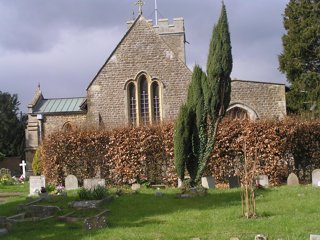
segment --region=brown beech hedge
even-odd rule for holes
[[[56,132],[45,139],[41,147],[41,170],[51,184],[64,183],[64,178],[69,174],[76,175],[81,184],[84,178],[103,177],[109,185],[121,185],[147,181],[151,183],[160,183],[172,186],[177,185],[177,177],[174,166],[173,143],[173,124],[167,123],[163,125],[116,129],[110,131],[98,129],[76,129],[65,132]],[[305,121],[298,119],[289,119],[282,121],[258,121],[254,122],[235,120],[224,120],[220,126],[215,147],[210,161],[206,170],[206,174],[215,176],[217,182],[225,182],[229,176],[242,175],[243,153],[243,147],[246,142],[246,154],[253,159],[256,159],[259,173],[268,175],[271,184],[276,185],[283,183],[290,172],[296,172],[302,180],[309,180],[310,172],[314,169],[320,167],[320,121]]]

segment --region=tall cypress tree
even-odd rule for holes
[[[191,185],[199,184],[214,146],[218,125],[225,113],[230,101],[231,83],[230,75],[232,70],[232,63],[231,44],[226,9],[223,3],[219,20],[212,33],[207,63],[207,74],[204,73],[200,67],[196,65],[193,72],[192,80],[189,86],[187,99],[187,103],[182,107],[176,123],[175,136],[175,159],[178,176],[183,180],[185,168],[188,170],[191,180]],[[178,143],[182,144],[184,142],[187,144],[183,148]],[[189,127],[182,130],[181,125]],[[189,113],[187,114],[182,114],[182,111]],[[180,151],[185,151],[182,155]]]

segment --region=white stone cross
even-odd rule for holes
[[[26,175],[26,163],[23,159],[21,164],[18,165],[22,167],[23,174],[22,174],[25,179]]]

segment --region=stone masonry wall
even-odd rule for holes
[[[283,118],[286,114],[285,86],[284,84],[278,84],[248,81],[232,80],[232,87],[230,107],[235,104],[245,105],[255,111],[259,118],[275,119],[279,119]]]
[[[44,136],[47,136],[55,131],[62,130],[63,127],[65,123],[69,122],[73,128],[74,127],[78,126],[79,127],[84,126],[86,119],[86,114],[71,114],[69,115],[47,115],[45,116],[45,120],[43,124],[43,128]]]
[[[107,61],[87,90],[88,111],[87,118],[89,123],[97,124],[102,123],[105,127],[110,128],[122,126],[128,124],[128,112],[127,93],[125,88],[125,84],[128,80],[135,79],[136,75],[142,71],[159,80],[163,83],[162,96],[162,115],[164,120],[169,120],[173,119],[177,116],[179,108],[186,98],[187,86],[191,78],[192,73],[182,61],[176,57],[174,53],[142,16],[140,17],[135,24],[120,43],[114,52]]]

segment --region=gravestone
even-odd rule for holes
[[[106,187],[105,186],[105,179],[95,178],[91,179],[84,179],[84,183],[83,186],[85,189],[92,190],[96,188],[98,186]]]
[[[239,188],[241,186],[240,183],[240,177],[238,176],[232,176],[228,178],[229,182],[229,188]]]
[[[310,240],[320,240],[320,235],[312,234],[310,234]]]
[[[269,187],[268,176],[266,175],[258,175],[256,178],[256,185],[258,186],[267,187],[265,188]]]
[[[312,174],[312,186],[316,187],[320,187],[320,169],[317,169],[313,171]]]
[[[295,186],[299,185],[299,180],[296,174],[292,173],[290,173],[287,180],[287,185],[290,186]]]
[[[78,180],[76,176],[72,175],[68,175],[65,179],[65,189],[68,190],[73,190],[78,189],[79,185],[78,187]]]
[[[215,188],[215,181],[213,176],[208,176],[206,177],[202,177],[201,179],[201,183],[204,188],[208,189]]]
[[[42,187],[46,188],[45,187],[45,176],[30,176],[29,179],[29,195],[37,195],[39,194]]]
[[[184,187],[183,186],[183,182],[179,177],[178,179],[178,188]],[[184,180],[187,180],[191,178],[189,176],[185,176]]]
[[[11,176],[11,171],[10,170],[5,168],[1,168],[0,171],[0,177],[5,176],[3,175],[7,175]]]
[[[141,185],[137,183],[133,183],[135,184],[132,184],[131,188],[133,191],[137,191],[138,190],[141,188]]]

